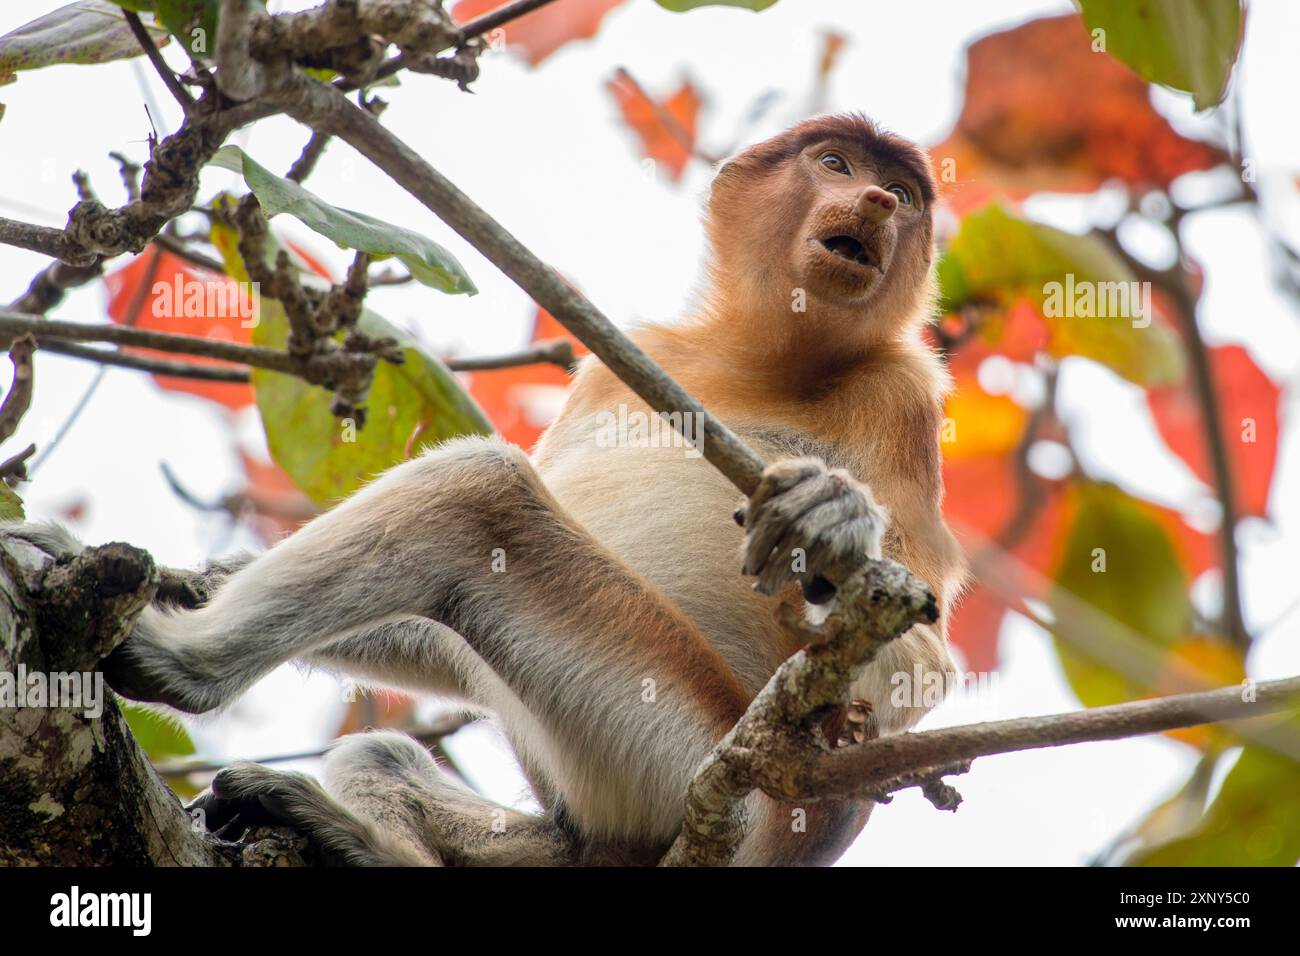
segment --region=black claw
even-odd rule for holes
[[[745,522],[745,515],[746,507],[742,505],[735,510],[733,514],[733,518],[737,525],[744,528]]]

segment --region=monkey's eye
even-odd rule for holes
[[[823,153],[819,158],[819,162],[830,171],[844,175],[850,175],[851,171],[847,162],[842,156],[837,153],[831,152]]]
[[[894,194],[899,200],[902,205],[911,205],[913,200],[910,190],[904,185],[900,183],[891,183],[885,187],[885,190]]]

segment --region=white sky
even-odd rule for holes
[[[596,41],[571,44],[534,71],[504,52],[487,55],[474,97],[434,78],[412,77],[382,95],[391,102],[383,121],[587,293],[617,323],[669,319],[679,314],[695,285],[702,242],[697,213],[711,173],[696,163],[678,189],[650,180],[603,84],[617,66],[627,67],[651,92],[664,93],[689,74],[709,96],[700,124],[706,148],[727,145],[759,92],[773,87],[785,94],[754,140],[802,117],[824,26],[852,37],[834,77],[829,107],[860,110],[924,144],[943,138],[960,108],[962,49],[976,35],[1070,7],[1063,2],[923,0],[885,6],[858,0],[783,1],[760,15],[722,8],[672,16],[648,0],[630,0],[608,17]],[[967,801],[956,814],[938,813],[912,791],[881,808],[844,863],[1079,864],[1184,781],[1195,760],[1192,750],[1166,739],[1142,739],[982,759],[957,785]],[[218,518],[197,514],[170,494],[157,465],[165,460],[197,494],[213,498],[239,487],[241,475],[226,413],[209,403],[158,391],[144,374],[110,369],[85,414],[22,492],[34,518],[54,514],[76,499],[88,506],[78,531],[87,541],[127,540],[151,550],[161,563],[188,566],[250,541]],[[143,161],[149,125],[142,104],[142,82],[170,132],[179,118],[158,80],[133,62],[39,70],[0,90],[0,214],[60,227],[75,196],[68,176],[84,167],[104,199],[119,199],[114,148]],[[500,353],[522,345],[533,313],[524,295],[446,228],[343,144],[334,143],[309,184],[320,196],[425,233],[453,249],[482,291],[475,298],[450,298],[417,286],[379,290],[369,303],[443,352]],[[1188,249],[1209,271],[1203,311],[1207,339],[1244,342],[1276,380],[1291,383],[1300,369],[1300,313],[1271,289],[1265,244],[1254,221],[1238,210],[1205,214],[1187,223]],[[1240,73],[1247,140],[1269,202],[1294,237],[1300,230],[1293,176],[1300,172],[1300,130],[1294,122],[1300,4],[1253,2]],[[1088,466],[1168,503],[1193,510],[1202,491],[1183,465],[1161,450],[1138,391],[1093,366],[1070,371],[1064,393]],[[284,669],[266,680],[225,715],[195,728],[198,743],[213,758],[253,757],[325,743],[343,707],[335,680]],[[1045,635],[1020,621],[1004,629],[998,689],[977,699],[959,694],[926,719],[926,728],[1077,708]],[[1299,597],[1300,514],[1292,500],[1300,459],[1294,428],[1287,428],[1274,488],[1273,522],[1242,529],[1247,617],[1254,626],[1273,621]],[[47,445],[96,372],[89,364],[41,353],[34,406],[9,446]],[[452,746],[487,790],[504,800],[517,796],[520,783],[486,732],[475,730]],[[1261,679],[1300,672],[1300,614],[1292,614],[1261,638],[1249,665]],[[307,134],[290,121],[276,120],[236,137],[260,163],[282,171],[296,157]],[[0,301],[15,299],[45,261],[32,253],[0,246]],[[1089,211],[1079,200],[1051,199],[1030,204],[1031,213],[1065,227],[1083,228]],[[72,295],[53,315],[66,320],[102,321],[105,296],[92,285]],[[0,7],[0,33],[61,4],[27,1]],[[297,225],[280,224],[341,269],[345,255]],[[1170,95],[1158,101],[1184,130],[1201,127],[1184,99]],[[245,442],[259,442],[256,420],[246,414],[235,427]],[[213,171],[204,192],[235,185],[233,174]]]

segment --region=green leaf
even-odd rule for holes
[[[1139,851],[1126,861],[1129,865],[1194,867],[1259,866],[1295,867],[1300,855],[1300,762],[1263,746],[1251,744],[1245,747],[1194,833],[1148,850]],[[1293,720],[1284,726],[1290,731],[1284,739],[1298,739],[1300,723]]]
[[[21,499],[6,482],[0,480],[0,521],[12,521],[24,519],[25,515],[23,503]]]
[[[656,0],[662,8],[675,12],[684,12],[694,9],[707,6],[727,6],[743,8],[755,11],[761,11],[773,5],[778,0]]]
[[[1149,286],[1137,282],[1129,269],[1103,241],[1091,236],[1075,234],[1016,217],[1001,206],[993,204],[964,218],[938,263],[942,311],[955,312],[968,302],[993,302],[1007,307],[1025,296],[1040,306],[1050,333],[1049,351],[1056,356],[1078,355],[1100,362],[1130,381],[1143,385],[1163,385],[1182,381],[1185,360],[1176,336],[1169,328],[1138,312],[1144,303],[1149,307]],[[1084,290],[1092,290],[1092,308],[1080,298]],[[1128,308],[1112,308],[1110,290],[1116,292],[1114,303]]]
[[[412,231],[386,223],[361,213],[339,208],[325,202],[297,183],[271,173],[237,147],[227,146],[218,151],[212,162],[218,166],[240,173],[257,198],[268,218],[287,213],[318,233],[345,247],[381,256],[393,255],[405,264],[415,278],[424,284],[451,294],[474,294],[478,291],[460,264],[450,252],[431,240]]]
[[[157,19],[185,48],[192,55],[198,57],[209,57],[214,50],[219,6],[219,0],[155,0]]]
[[[1078,641],[1057,640],[1058,651],[1068,680],[1084,706],[1100,706],[1133,699],[1146,691],[1102,663],[1075,650],[1075,646],[1132,647],[1135,639],[1140,643],[1133,651],[1169,649],[1185,638],[1191,629],[1193,618],[1186,577],[1170,535],[1141,503],[1113,485],[1083,483],[1077,486],[1074,516],[1060,560],[1052,576],[1057,585],[1050,600],[1057,634],[1078,635]]]
[[[139,13],[154,13],[154,5],[153,0],[111,0],[112,3],[124,9]]]
[[[195,748],[185,729],[178,723],[151,710],[131,704],[123,704],[122,709],[133,736],[152,762],[164,757],[188,756],[195,753]]]
[[[29,70],[56,64],[91,64],[142,55],[143,50],[135,38],[119,7],[104,0],[80,0],[23,25],[0,38],[0,72],[11,70]]]
[[[1076,0],[1089,33],[1102,30],[1106,51],[1149,81],[1191,94],[1198,112],[1222,102],[1242,41],[1242,12],[1239,0]]]
[[[390,467],[422,449],[459,435],[492,433],[491,423],[442,362],[421,348],[405,334],[369,310],[364,310],[357,326],[369,335],[392,337],[403,345],[404,363],[396,366],[381,360],[376,367],[367,406],[368,419],[363,429],[350,428],[330,412],[331,393],[288,375],[254,369],[252,380],[271,455],[301,490],[319,504],[330,505],[354,492],[371,478]],[[287,316],[278,302],[263,297],[253,344],[284,349],[289,331]],[[228,227],[214,226],[212,240],[221,251],[230,276],[247,282],[247,271]],[[273,259],[279,246],[268,240],[267,257]]]
[[[166,716],[142,707],[121,702],[124,716],[133,736],[152,764],[166,759],[194,755],[195,748],[187,732],[179,722]],[[182,777],[169,779],[168,784],[181,798],[187,799],[196,795],[199,791]]]

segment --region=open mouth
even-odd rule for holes
[[[845,235],[835,235],[819,240],[822,247],[832,254],[853,263],[873,268],[878,268],[878,263],[865,247],[862,242],[851,236]]]

